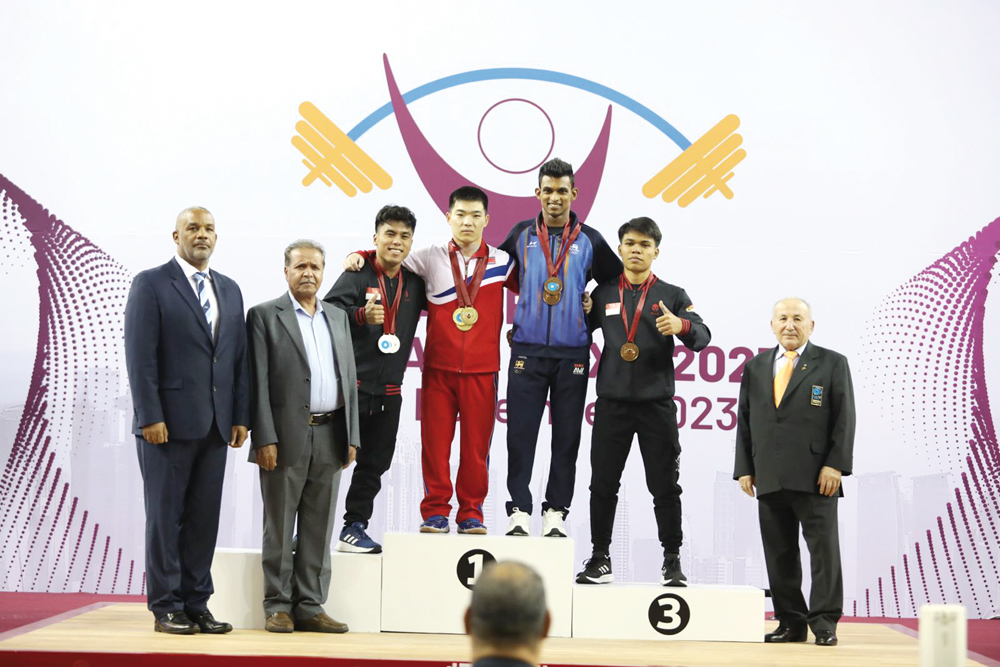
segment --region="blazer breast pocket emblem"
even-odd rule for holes
[[[813,406],[817,406],[821,407],[823,403],[823,398],[824,388],[821,386],[813,385],[811,390],[810,403]]]

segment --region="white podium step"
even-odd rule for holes
[[[650,584],[621,584],[587,585],[577,584],[573,590],[573,638],[762,642],[765,631],[764,592],[749,586],[706,586],[692,585],[684,588],[666,587]]]
[[[382,604],[382,631],[464,634],[463,618],[471,597],[471,588],[486,563],[496,560],[517,560],[532,566],[543,580],[552,621],[550,635],[570,638],[572,630],[574,543],[568,538],[484,536],[449,534],[389,533],[384,536]]]
[[[380,633],[381,613],[382,559],[380,555],[346,554],[332,551],[330,595],[324,608],[331,617],[347,624],[351,632]],[[218,548],[215,553],[212,570],[215,592],[209,602],[210,608],[217,618],[231,623],[236,629],[264,629],[263,592],[263,576],[260,550]]]

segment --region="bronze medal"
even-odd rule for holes
[[[563,289],[563,282],[559,277],[559,273],[574,242],[581,231],[582,225],[578,220],[571,230],[572,218],[568,220],[562,231],[561,244],[557,258],[553,261],[548,229],[540,215],[536,222],[536,233],[541,250],[546,259],[548,271],[548,277],[543,284],[542,301],[552,307],[561,301]]]
[[[556,305],[561,299],[563,287],[562,281],[557,276],[550,276],[545,282],[543,288],[543,301],[548,305]]]
[[[620,354],[623,359],[628,362],[633,362],[639,357],[639,347],[633,342],[625,342],[620,349]]]

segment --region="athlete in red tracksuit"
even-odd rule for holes
[[[459,502],[457,518],[459,533],[486,534],[482,521],[482,505],[488,492],[488,457],[495,419],[505,284],[516,290],[515,264],[508,254],[485,243],[481,235],[488,222],[487,197],[480,189],[469,186],[460,188],[451,195],[447,217],[454,238],[446,244],[411,251],[403,266],[425,279],[428,305],[428,319],[424,358],[421,405],[422,469],[426,493],[421,505],[421,532],[448,532],[452,492],[449,460],[457,416],[460,424],[460,462],[454,490]],[[462,320],[462,308],[475,308],[474,324]]]

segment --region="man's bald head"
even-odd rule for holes
[[[177,216],[175,226],[176,231],[180,231],[181,227],[185,224],[196,214],[206,216],[214,221],[214,217],[207,208],[199,206],[191,206],[181,211]]]
[[[809,320],[812,320],[812,316],[811,305],[805,300],[799,297],[791,297],[787,297],[780,300],[775,303],[772,309],[772,316],[776,310],[777,311],[779,307],[784,305],[793,307],[797,304],[803,306],[808,314]]]
[[[548,633],[549,620],[543,583],[539,575],[531,568],[519,562],[507,561],[488,566],[477,580],[473,589],[472,600],[467,616],[467,630],[475,643],[504,651],[515,651],[521,648],[536,652],[541,641]]]

